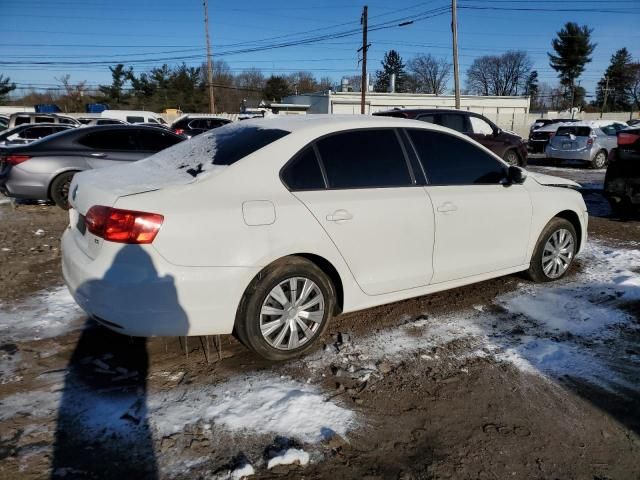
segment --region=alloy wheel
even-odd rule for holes
[[[594,159],[594,166],[599,169],[604,167],[606,162],[606,157],[603,151],[597,153],[595,158]]]
[[[508,151],[505,156],[505,160],[509,165],[518,166],[519,160],[518,156],[515,152],[511,151]]]
[[[293,277],[282,281],[271,290],[263,302],[260,313],[260,330],[263,337],[270,346],[279,350],[294,350],[307,343],[320,328],[324,318],[325,306],[325,299],[319,286],[309,278],[301,277]]]
[[[572,262],[574,254],[574,239],[572,233],[566,229],[559,229],[550,236],[545,245],[542,256],[542,265],[544,274],[548,277],[553,279],[558,278],[564,274]]]

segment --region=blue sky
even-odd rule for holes
[[[161,63],[147,60],[178,57],[193,65],[200,64],[205,57],[201,0],[25,0],[18,2],[0,1],[0,62],[61,62],[132,61],[135,71],[141,72]],[[359,71],[357,50],[361,42],[360,34],[327,39],[323,42],[255,52],[228,54],[235,50],[358,29],[363,0],[312,0],[293,2],[289,0],[210,0],[209,10],[214,59],[226,61],[235,73],[250,67],[260,68],[266,75],[309,69],[318,77],[329,76],[337,83],[343,75],[353,75]],[[592,94],[615,49],[626,46],[634,57],[640,61],[640,0],[619,0],[609,3],[598,0],[513,0],[459,0],[459,36],[461,76],[464,88],[465,71],[475,57],[515,49],[525,49],[533,59],[542,82],[557,83],[555,72],[549,67],[546,52],[555,33],[566,21],[574,21],[594,28],[593,39],[598,45],[581,83]],[[434,16],[439,8],[451,5],[448,0],[369,0],[368,4],[371,27],[405,17],[429,17],[404,27],[392,27],[370,32],[369,71],[377,69],[385,51],[395,48],[406,61],[418,53],[430,53],[437,57],[451,58],[450,13]],[[69,72],[72,81],[87,80],[89,84],[109,83],[110,75],[107,66],[91,64],[69,65],[0,65],[0,74],[9,75],[21,88],[29,85],[44,88],[58,84],[55,79]],[[544,11],[504,10],[509,8],[538,8]],[[472,9],[464,7],[489,7],[493,10]],[[165,62],[180,63],[178,59]]]

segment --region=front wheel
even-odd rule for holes
[[[298,356],[311,348],[313,344],[323,333],[328,325],[335,303],[335,291],[331,282],[320,268],[303,258],[292,256],[277,262],[268,267],[255,278],[245,292],[236,316],[235,333],[241,342],[264,358],[272,360],[286,360]]]
[[[50,192],[51,198],[56,205],[64,210],[68,210],[70,206],[68,198],[71,182],[75,173],[76,172],[69,172],[58,175],[51,183]]]
[[[517,153],[513,150],[508,150],[504,155],[504,159],[509,165],[518,166],[520,165],[520,159]]]
[[[568,220],[556,217],[549,222],[538,239],[530,264],[530,266],[526,273],[529,278],[536,282],[548,282],[560,279],[565,275],[573,261],[577,250],[577,235],[574,227]]]

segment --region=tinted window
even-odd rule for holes
[[[111,130],[109,131],[93,132],[86,135],[78,140],[79,143],[93,149],[100,150],[114,150],[133,151],[137,150],[136,134],[131,130]]]
[[[17,116],[15,119],[15,125],[27,124],[30,123],[30,117],[26,116]]]
[[[85,125],[90,123],[92,119],[88,118],[81,118],[79,119],[78,119],[81,124]]]
[[[72,120],[67,118],[62,118],[64,117],[60,118],[59,119],[59,123],[66,124],[74,124],[76,123]]]
[[[406,161],[397,137],[393,130],[364,130],[347,132],[333,135],[322,139],[317,142],[318,149],[326,172],[329,188],[367,188],[401,186],[411,185],[411,180]]]
[[[322,174],[315,152],[312,147],[308,147],[297,155],[286,167],[282,174],[282,179],[287,187],[291,190],[312,190],[325,188],[324,180]]]
[[[122,124],[122,122],[117,120],[105,119],[107,120],[99,120],[95,123],[98,125],[107,125]]]
[[[566,127],[559,127],[556,132],[556,136],[567,136],[572,135],[577,136],[581,136],[585,137],[591,134],[591,127],[582,127],[568,126]]]
[[[181,139],[167,132],[151,130],[142,130],[138,132],[138,138],[141,150],[156,152],[172,146],[181,141]]]
[[[429,183],[440,185],[491,184],[499,183],[505,177],[506,169],[504,165],[482,150],[469,142],[444,133],[419,130],[410,130],[409,134],[424,168]]]
[[[52,127],[36,127],[27,129],[21,133],[20,137],[27,139],[38,139],[53,133]]]
[[[210,133],[205,133],[206,137],[213,140],[214,147],[211,152],[213,160],[212,163],[218,165],[229,165],[266,146],[289,134],[291,132],[279,129],[262,128],[253,126],[242,128],[234,128],[234,126],[228,126]]]
[[[435,116],[431,114],[427,115],[421,115],[416,119],[429,123],[436,123],[435,118]]]
[[[459,132],[466,132],[467,130],[465,119],[464,115],[456,114],[438,114],[439,119],[438,123],[443,126],[455,130]]]
[[[144,123],[144,117],[140,116],[127,116],[126,118],[127,122],[132,123]]]
[[[157,124],[158,122],[154,119],[150,117],[148,121],[149,123],[153,123]]]
[[[35,123],[51,123],[55,122],[55,119],[50,117],[42,116],[36,116],[35,119]]]

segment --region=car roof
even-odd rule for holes
[[[351,129],[368,128],[417,128],[453,132],[448,128],[433,124],[416,120],[402,118],[382,116],[341,114],[310,114],[308,115],[279,115],[262,118],[249,119],[232,124],[235,128],[255,126],[266,128],[280,129],[294,133],[301,132],[310,132],[317,135]],[[230,124],[221,128],[229,128]]]
[[[565,126],[578,127],[586,127],[597,128],[611,125],[616,124],[624,124],[624,122],[613,120],[592,120],[588,121],[582,121],[576,122]]]

